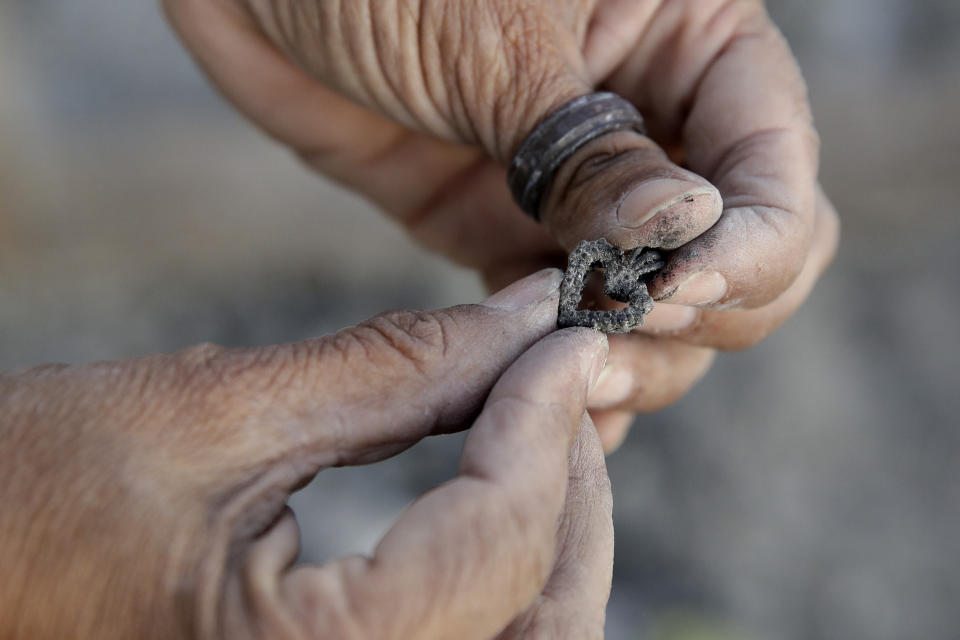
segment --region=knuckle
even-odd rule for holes
[[[545,76],[542,61],[554,45],[547,36],[544,17],[541,11],[527,3],[500,3],[498,9],[500,24],[500,36],[507,60],[503,81],[511,84],[517,95],[534,93]],[[534,86],[522,85],[516,77],[522,73],[526,82],[532,82]]]
[[[359,347],[365,358],[372,360],[391,359],[397,355],[423,373],[428,364],[445,356],[449,348],[449,338],[454,329],[455,319],[445,312],[391,311],[379,315],[353,329],[338,334],[336,343],[340,349],[350,351]]]
[[[789,214],[790,210],[777,205],[753,205],[727,212],[701,242],[687,251],[691,265],[716,263],[722,266],[731,288],[720,308],[757,308],[773,302],[797,279],[805,264],[811,238],[806,225],[800,216]]]
[[[201,401],[212,390],[217,390],[216,398],[249,398],[251,394],[272,393],[288,384],[301,369],[296,363],[301,359],[295,356],[301,352],[303,343],[243,349],[228,349],[214,344],[204,343],[187,348],[176,354],[176,384],[185,391],[184,397],[196,396]]]
[[[229,376],[226,354],[227,350],[221,346],[211,343],[201,343],[181,350],[174,355],[175,373],[179,378],[182,385],[188,388],[193,387],[205,388],[222,381]]]
[[[181,350],[176,354],[180,363],[185,366],[191,369],[202,369],[210,365],[222,354],[227,350],[223,347],[212,343],[207,342],[194,345]]]
[[[493,20],[497,26],[497,47],[487,49],[494,57],[494,64],[489,60],[483,61],[481,78],[487,78],[487,89],[493,117],[490,124],[504,132],[494,131],[496,153],[506,158],[544,113],[549,112],[554,106],[583,92],[588,84],[581,76],[580,65],[576,60],[579,50],[569,28],[547,13],[539,3],[500,2],[495,5]],[[514,130],[512,135],[504,135],[507,129]],[[513,126],[502,127],[503,122]]]

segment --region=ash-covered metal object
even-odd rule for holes
[[[647,290],[647,282],[664,264],[659,253],[650,249],[638,248],[627,253],[601,239],[594,241],[581,241],[568,258],[568,266],[561,286],[558,324],[561,328],[576,326],[589,327],[605,333],[626,333],[643,324],[644,316],[652,310],[654,303]],[[578,309],[588,274],[596,268],[605,274],[604,294],[617,301],[628,303],[628,307],[615,310],[596,310]]]

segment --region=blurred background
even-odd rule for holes
[[[800,313],[768,341],[747,353],[722,355],[707,378],[676,407],[638,420],[625,446],[608,460],[616,501],[617,555],[607,637],[664,640],[764,639],[953,640],[960,638],[960,249],[960,4],[953,0],[776,0],[768,2],[805,68],[823,141],[823,182],[840,210],[844,226],[839,258]],[[291,341],[332,331],[389,308],[429,308],[478,300],[482,294],[477,278],[423,252],[360,200],[305,171],[289,155],[254,131],[211,91],[169,32],[155,3],[105,0],[4,0],[0,5],[0,370],[45,362],[127,358],[210,340],[229,346]],[[326,471],[293,501],[304,531],[304,559],[317,561],[348,552],[366,552],[415,496],[454,474],[462,436],[431,439],[396,459],[367,468]]]

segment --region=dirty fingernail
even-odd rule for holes
[[[563,277],[563,272],[558,269],[551,268],[542,270],[516,282],[489,297],[483,304],[484,306],[510,310],[515,310],[531,306],[544,301],[559,291],[559,287]]]
[[[601,372],[588,400],[588,407],[600,409],[614,407],[626,401],[633,392],[633,373],[627,368],[609,363]]]
[[[696,187],[694,183],[683,180],[663,178],[642,183],[622,200],[617,210],[617,221],[622,227],[631,228],[639,227],[654,217],[681,202],[693,203],[698,199],[708,196],[714,197],[714,190],[709,187]]]
[[[669,303],[675,305],[703,305],[717,302],[726,294],[728,286],[726,280],[719,272],[711,271],[695,274],[682,283],[673,295],[668,298]]]

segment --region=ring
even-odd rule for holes
[[[616,94],[605,92],[598,92],[579,97],[569,102],[545,118],[522,143],[511,164],[508,173],[508,182],[512,195],[519,206],[535,219],[539,220],[542,200],[553,180],[555,173],[569,157],[592,140],[616,131],[633,130],[641,134],[646,135],[643,117],[633,105]]]

